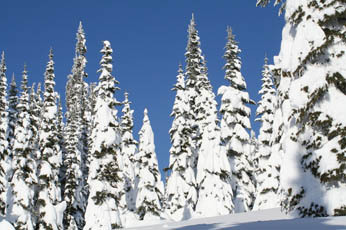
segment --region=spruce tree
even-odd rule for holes
[[[66,105],[67,109],[66,116],[67,123],[66,128],[67,144],[66,153],[66,157],[64,157],[64,167],[67,174],[64,178],[65,189],[64,194],[67,200],[67,208],[64,219],[64,224],[66,229],[71,228],[76,224],[78,225],[78,229],[82,229],[84,225],[84,217],[83,213],[85,212],[87,196],[87,188],[86,184],[87,174],[87,170],[88,138],[87,124],[90,122],[90,117],[86,115],[86,107],[87,85],[84,80],[87,76],[85,71],[86,61],[85,54],[87,50],[85,44],[86,40],[81,21],[76,35],[77,44],[76,42],[75,56],[72,71],[69,77],[66,87]]]
[[[237,43],[230,27],[227,28],[228,40],[226,44],[224,58],[226,61],[224,68],[226,72],[225,79],[229,82],[230,86],[221,86],[218,91],[218,94],[222,96],[221,101],[220,113],[222,114],[221,127],[221,139],[222,147],[227,154],[229,159],[232,172],[231,175],[231,182],[234,196],[233,198],[233,202],[235,206],[235,212],[242,212],[251,210],[253,205],[255,189],[253,182],[253,170],[251,160],[252,160],[251,151],[251,139],[248,132],[251,130],[250,118],[250,108],[246,105],[254,102],[249,98],[249,94],[246,90],[246,84],[241,72],[241,61],[239,55],[241,51],[238,47]]]
[[[125,93],[125,99],[123,103],[123,107],[122,111],[123,115],[121,118],[121,134],[122,138],[121,147],[121,157],[119,157],[119,167],[123,172],[123,178],[125,193],[124,193],[126,204],[125,210],[135,211],[135,204],[136,200],[135,193],[135,161],[134,157],[137,152],[137,141],[133,137],[133,111],[130,107],[131,102],[128,99],[128,93]]]
[[[345,36],[346,32],[345,19],[346,8],[344,0],[337,0],[319,1],[313,0],[297,2],[293,0],[282,1],[286,7],[285,16],[286,24],[283,30],[283,37],[280,54],[274,59],[277,90],[280,98],[278,108],[282,116],[283,134],[279,142],[283,152],[283,161],[280,172],[280,179],[282,198],[281,205],[284,210],[303,217],[308,216],[346,215],[346,177],[345,171],[346,125],[344,117],[345,110],[344,106],[346,86],[344,63],[346,62],[345,49],[346,43]],[[266,5],[269,1],[263,1],[261,5]],[[275,116],[275,120],[282,118]],[[285,47],[296,47],[291,49]]]
[[[138,181],[137,190],[138,190],[136,202],[136,211],[140,218],[142,220],[159,219],[162,211],[162,200],[164,191],[163,184],[159,170],[155,151],[154,136],[151,126],[149,118],[147,108],[144,111],[143,125],[139,132],[139,151],[136,155],[136,159],[138,164],[138,168],[137,181]]]
[[[37,181],[36,171],[37,165],[34,153],[35,153],[31,141],[33,137],[32,126],[30,115],[29,92],[27,84],[27,73],[26,66],[24,66],[23,77],[21,85],[21,95],[16,109],[18,112],[18,118],[16,124],[16,129],[14,130],[13,151],[13,176],[11,179],[11,184],[12,200],[10,204],[8,216],[10,220],[18,230],[34,230],[36,222],[35,207],[35,192]]]
[[[9,149],[10,155],[12,158],[12,149],[14,138],[14,132],[17,121],[16,122],[17,118],[18,110],[17,112],[18,96],[18,91],[15,79],[15,75],[13,73],[12,78],[10,85],[8,100],[9,104],[8,115],[9,124],[8,137]]]
[[[103,55],[100,63],[101,67],[99,70],[100,74],[99,81],[97,88],[97,96],[92,119],[93,125],[91,137],[92,143],[91,142],[90,163],[88,182],[90,195],[89,196],[85,216],[86,224],[83,230],[94,230],[113,229],[121,227],[120,213],[118,207],[119,197],[118,193],[119,191],[118,184],[122,180],[118,164],[117,158],[120,154],[121,140],[121,136],[120,125],[117,116],[117,109],[114,107],[121,104],[114,97],[115,91],[119,89],[116,85],[119,84],[111,74],[113,68],[111,55],[113,51],[109,41],[104,41],[101,52]]]
[[[74,107],[76,110],[70,109],[70,118],[71,120],[69,125],[66,129],[66,133],[69,133],[69,138],[66,143],[66,154],[64,158],[64,165],[66,168],[64,174],[65,189],[64,190],[64,197],[67,206],[64,215],[64,229],[82,229],[84,219],[83,216],[84,203],[81,184],[82,182],[82,172],[80,167],[81,163],[81,157],[80,126],[80,117],[78,111],[80,105],[76,103]]]
[[[188,160],[190,162],[196,176],[198,153],[201,142],[202,119],[200,118],[200,114],[205,112],[200,110],[200,103],[199,99],[200,93],[198,88],[201,80],[203,78],[204,60],[200,46],[200,39],[196,28],[196,24],[194,18],[193,14],[188,29],[188,42],[185,54],[186,60],[186,69],[185,73],[186,77],[185,93],[186,93],[188,107],[187,124],[189,131],[190,135],[189,136],[192,153]]]
[[[6,203],[7,198],[6,195],[8,183],[7,182],[7,174],[10,168],[10,162],[8,148],[8,113],[7,90],[7,83],[6,72],[5,55],[2,51],[0,66],[0,215],[5,215]]]
[[[170,214],[174,214],[178,211],[182,212],[186,211],[193,210],[197,201],[197,189],[194,170],[192,163],[193,152],[191,140],[191,130],[188,123],[189,110],[185,89],[185,76],[184,76],[182,67],[180,64],[179,66],[176,84],[172,90],[176,91],[176,95],[171,115],[174,119],[170,131],[169,130],[172,145],[170,149],[170,159],[169,168],[171,172],[167,182],[165,195],[167,208]]]
[[[279,196],[279,172],[274,160],[278,157],[273,154],[279,155],[277,152],[272,152],[273,119],[276,106],[276,93],[273,86],[272,75],[268,63],[268,58],[265,58],[265,62],[262,73],[262,86],[259,92],[261,99],[258,103],[256,114],[259,117],[255,120],[261,122],[258,139],[259,145],[256,152],[257,158],[256,176],[257,182],[257,189],[256,198],[254,206],[254,210],[266,209],[280,207]]]
[[[229,162],[228,161],[227,152],[222,149],[220,145],[220,129],[218,125],[219,122],[217,116],[217,104],[215,100],[215,96],[213,92],[207,76],[207,70],[204,63],[203,78],[197,83],[200,93],[197,101],[200,109],[203,113],[200,113],[200,117],[202,122],[202,127],[200,131],[202,137],[201,144],[199,148],[196,180],[199,188],[198,195],[198,199],[196,209],[196,214],[203,216],[211,216],[226,215],[234,212],[233,195],[232,187],[230,181],[230,175],[231,171]]]
[[[49,55],[49,60],[46,68],[45,77],[44,99],[43,104],[39,137],[40,160],[38,168],[39,186],[39,191],[37,204],[39,219],[37,229],[53,230],[54,229],[63,229],[62,221],[63,217],[62,215],[66,206],[65,202],[61,202],[61,195],[59,179],[59,169],[62,163],[62,156],[61,149],[59,145],[58,132],[57,128],[58,124],[58,110],[56,102],[57,98],[57,94],[54,90],[55,82],[53,52],[51,48]]]

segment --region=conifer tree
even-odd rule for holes
[[[59,169],[62,163],[62,156],[61,149],[59,145],[57,125],[58,125],[57,114],[58,116],[58,110],[56,102],[57,98],[57,94],[54,90],[55,82],[53,52],[51,48],[49,55],[49,60],[46,68],[45,77],[45,83],[43,107],[42,111],[40,132],[39,136],[40,160],[38,169],[39,181],[39,191],[37,204],[39,219],[37,229],[53,230],[58,229],[58,230],[63,229],[62,221],[63,217],[63,213],[66,205],[65,202],[61,202],[61,195],[59,179]]]
[[[177,82],[172,90],[176,91],[176,95],[171,115],[174,119],[170,131],[169,130],[172,145],[170,149],[170,160],[169,167],[171,171],[171,174],[168,179],[166,187],[166,197],[167,207],[170,213],[173,214],[179,210],[193,210],[197,201],[197,195],[195,175],[192,163],[193,151],[191,144],[191,129],[189,129],[188,119],[189,113],[188,103],[185,91],[185,78],[181,64],[179,67],[177,78]]]
[[[119,170],[117,158],[120,154],[121,140],[120,124],[118,122],[116,106],[121,104],[114,97],[115,91],[119,89],[116,85],[119,84],[111,74],[113,68],[111,55],[113,51],[109,41],[104,41],[101,52],[103,55],[100,63],[101,67],[99,71],[100,72],[99,83],[96,90],[97,94],[96,102],[93,113],[93,125],[91,137],[92,142],[91,144],[89,176],[88,178],[89,190],[89,197],[85,215],[86,224],[83,230],[94,230],[113,229],[121,227],[120,213],[118,207],[119,198],[118,194],[119,190],[118,185],[122,179]]]
[[[259,131],[258,142],[259,140],[259,146],[256,152],[257,158],[256,176],[257,182],[257,186],[256,199],[254,205],[254,210],[266,209],[280,207],[279,196],[279,172],[275,163],[276,156],[271,156],[274,154],[278,155],[278,152],[272,152],[272,144],[273,124],[274,114],[276,106],[276,93],[273,86],[272,75],[268,63],[268,59],[266,56],[262,74],[262,86],[259,92],[261,99],[258,103],[256,114],[259,117],[255,120],[261,122],[261,127]]]
[[[187,123],[190,135],[189,139],[191,140],[190,146],[191,144],[192,153],[188,161],[190,162],[195,174],[196,174],[198,155],[199,148],[201,143],[201,130],[203,130],[202,125],[201,112],[202,114],[205,112],[200,110],[200,103],[199,99],[200,93],[198,87],[200,87],[201,79],[205,78],[203,71],[204,69],[204,58],[200,46],[200,39],[196,27],[196,25],[193,14],[188,29],[188,42],[185,55],[186,59],[186,71],[185,73],[186,77],[185,94],[186,92],[187,102],[189,107],[187,111],[190,113],[187,116],[188,121]],[[194,206],[195,209],[195,203]]]
[[[139,216],[141,220],[159,219],[162,211],[162,199],[164,191],[163,184],[159,170],[155,151],[154,136],[148,116],[148,112],[145,108],[144,113],[143,124],[141,129],[139,132],[139,151],[136,157],[138,164],[139,169],[137,174],[138,180],[137,190],[138,190],[136,202],[136,211]]]
[[[286,9],[285,14],[286,25],[283,30],[283,37],[280,54],[274,60],[274,67],[279,99],[278,108],[282,116],[282,130],[285,135],[276,137],[283,152],[283,163],[280,170],[281,205],[284,210],[303,217],[308,216],[346,215],[346,183],[345,170],[346,126],[344,115],[345,111],[344,107],[346,87],[345,79],[346,73],[342,63],[346,63],[345,49],[346,43],[345,39],[346,29],[344,16],[346,12],[345,2],[341,0],[315,1],[317,0],[301,1],[287,0],[282,2]],[[270,1],[258,1],[259,5],[265,5]],[[281,117],[275,116],[274,122]]]
[[[64,178],[65,186],[64,193],[64,197],[67,206],[64,215],[64,229],[82,229],[84,224],[83,211],[85,202],[83,197],[81,184],[82,182],[82,172],[80,167],[82,158],[81,153],[80,132],[81,132],[79,124],[80,124],[80,116],[78,112],[80,105],[76,103],[73,109],[70,110],[70,115],[71,121],[69,125],[66,130],[66,133],[69,133],[69,138],[66,144],[66,154],[64,158],[64,163],[65,169]]]
[[[202,216],[209,216],[226,215],[234,212],[233,195],[232,187],[230,181],[230,175],[231,171],[229,162],[228,161],[227,152],[220,147],[220,129],[218,125],[219,122],[217,118],[217,105],[212,88],[207,77],[207,69],[204,63],[203,77],[197,84],[200,92],[200,96],[198,99],[199,108],[201,108],[202,112],[200,117],[202,122],[202,127],[200,132],[202,137],[198,155],[197,173],[196,180],[198,184],[198,199],[196,209],[196,213]]]
[[[133,137],[133,111],[130,107],[131,102],[128,99],[128,93],[125,93],[125,99],[123,103],[123,107],[122,111],[123,115],[121,118],[121,129],[122,135],[121,150],[121,157],[119,157],[119,167],[123,172],[123,178],[125,193],[124,193],[126,204],[125,210],[135,211],[135,204],[136,200],[135,195],[135,161],[134,157],[137,152],[137,141]]]
[[[6,203],[7,197],[6,199],[7,185],[8,185],[7,180],[7,173],[10,167],[8,147],[8,113],[7,90],[6,68],[5,59],[5,55],[2,51],[0,66],[0,215],[5,215]]]
[[[237,43],[230,27],[227,28],[228,40],[226,44],[224,57],[226,61],[224,68],[226,72],[225,79],[231,84],[228,86],[221,86],[218,91],[218,94],[222,96],[221,102],[220,113],[222,114],[221,127],[221,137],[222,147],[227,153],[229,159],[232,172],[231,177],[231,182],[234,196],[233,201],[235,208],[235,212],[242,212],[251,210],[253,204],[255,189],[253,182],[253,169],[251,163],[252,157],[250,152],[251,148],[251,140],[248,132],[251,130],[250,119],[250,108],[246,105],[254,102],[250,99],[246,89],[246,84],[241,72],[241,61],[239,55],[241,51],[238,47]]]
[[[75,225],[71,222],[76,222],[78,226],[78,229],[82,229],[84,225],[84,220],[83,213],[85,212],[87,196],[87,188],[86,184],[87,174],[87,170],[88,138],[87,124],[90,122],[90,117],[86,117],[86,108],[87,85],[83,79],[88,76],[85,72],[86,61],[85,54],[87,50],[85,43],[85,36],[81,21],[76,36],[77,40],[73,67],[66,86],[66,105],[67,109],[66,116],[67,123],[66,128],[67,143],[66,154],[64,161],[65,172],[69,174],[65,176],[65,188],[64,195],[67,196],[67,208],[64,221],[65,228],[69,228],[70,224]],[[70,168],[72,163],[73,168]]]
[[[12,156],[12,149],[14,138],[14,132],[17,121],[16,122],[17,118],[18,110],[17,112],[18,96],[18,91],[15,79],[15,75],[13,73],[12,78],[10,85],[9,95],[8,99],[9,103],[8,116],[9,122],[8,139],[10,156]]]
[[[16,109],[18,112],[18,118],[16,124],[16,129],[14,130],[13,151],[13,176],[11,182],[12,201],[10,204],[8,216],[10,216],[10,220],[18,230],[34,230],[36,222],[34,196],[35,198],[35,187],[37,183],[36,168],[36,160],[34,156],[33,146],[31,145],[32,135],[32,125],[30,121],[30,114],[29,95],[27,83],[27,73],[26,66],[24,66],[23,77],[21,85],[21,94],[19,102]]]

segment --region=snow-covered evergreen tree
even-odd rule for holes
[[[121,149],[121,155],[118,160],[119,160],[119,167],[123,172],[123,178],[125,193],[124,193],[126,204],[125,210],[135,211],[136,194],[135,193],[135,161],[134,157],[137,152],[137,142],[133,136],[133,111],[130,107],[131,102],[128,99],[128,93],[125,93],[125,99],[123,103],[123,107],[122,111],[123,115],[121,118],[121,132],[122,136]]]
[[[84,225],[84,217],[83,213],[85,212],[87,196],[87,188],[86,184],[87,174],[87,156],[89,148],[88,143],[88,124],[91,118],[87,116],[89,121],[85,121],[86,102],[87,90],[87,85],[83,79],[88,76],[85,72],[86,61],[85,54],[87,50],[85,43],[85,36],[81,21],[76,36],[77,40],[73,67],[66,86],[66,105],[67,109],[66,116],[67,123],[65,132],[67,137],[66,148],[66,155],[64,158],[64,170],[66,174],[64,177],[65,190],[64,195],[67,202],[67,207],[64,219],[64,225],[66,229],[72,228],[73,230],[76,223],[79,229],[82,229]]]
[[[69,138],[66,142],[66,154],[64,158],[64,166],[66,167],[64,175],[65,182],[64,197],[67,206],[64,215],[64,229],[82,229],[84,222],[83,212],[85,201],[82,192],[83,187],[81,187],[82,181],[81,161],[82,155],[81,157],[80,126],[80,116],[78,112],[80,104],[76,103],[74,107],[76,110],[70,109],[70,118],[71,120],[69,125],[66,129],[66,133],[69,133]]]
[[[176,220],[178,220],[183,217],[183,211],[193,210],[197,201],[197,187],[195,177],[194,166],[191,161],[193,154],[191,135],[191,129],[189,129],[188,121],[189,109],[187,98],[185,92],[185,76],[184,76],[182,67],[180,64],[177,77],[177,82],[172,90],[176,91],[176,95],[171,115],[174,119],[170,131],[169,130],[172,145],[170,149],[170,161],[169,166],[171,173],[167,182],[165,195],[167,208],[171,215],[177,212],[182,212],[181,217]]]
[[[279,188],[279,172],[273,160],[276,156],[272,156],[272,154],[278,155],[278,152],[272,153],[272,140],[274,114],[276,107],[276,93],[273,86],[272,75],[268,63],[268,58],[265,58],[265,62],[262,73],[262,86],[259,92],[261,99],[258,103],[256,114],[259,117],[255,120],[261,122],[258,139],[259,145],[256,152],[257,157],[256,158],[257,164],[256,171],[257,187],[256,198],[254,206],[254,210],[266,209],[280,207]]]
[[[93,113],[93,125],[91,137],[92,143],[91,142],[90,163],[88,182],[90,194],[85,215],[86,224],[84,230],[95,230],[114,229],[122,226],[118,207],[119,197],[119,183],[122,179],[119,169],[117,158],[120,154],[121,140],[121,136],[120,125],[117,116],[117,109],[114,107],[121,104],[114,97],[115,91],[119,89],[116,85],[118,83],[111,73],[113,69],[112,60],[112,49],[109,41],[104,41],[101,52],[103,55],[100,63],[101,67],[99,71],[100,72],[99,83],[97,87],[97,95],[96,102]]]
[[[29,110],[30,110],[28,86],[27,85],[27,73],[26,66],[24,66],[23,77],[21,85],[21,94],[19,102],[16,109],[18,112],[18,118],[16,123],[16,127],[14,131],[13,149],[13,176],[11,179],[11,184],[12,200],[11,200],[7,215],[11,221],[18,230],[34,230],[36,222],[35,207],[34,201],[36,184],[38,183],[36,172],[37,165],[34,153],[35,150],[31,144],[32,136],[32,127]]]
[[[7,83],[6,72],[5,55],[2,51],[0,66],[0,215],[5,215],[6,203],[7,198],[6,194],[7,190],[7,175],[6,175],[10,168],[10,164],[8,148],[8,112],[7,89]]]
[[[186,78],[185,90],[185,94],[187,98],[188,109],[187,110],[187,127],[189,134],[190,145],[192,151],[191,155],[187,161],[190,162],[191,166],[194,170],[195,175],[197,169],[198,151],[201,143],[201,139],[202,121],[201,114],[205,113],[199,107],[201,106],[199,98],[200,94],[198,87],[200,87],[201,79],[205,78],[203,71],[204,67],[204,58],[200,46],[200,39],[196,27],[196,25],[193,14],[188,29],[188,43],[186,49],[185,55],[186,59],[186,70],[185,74]]]
[[[155,151],[154,136],[151,126],[149,118],[147,109],[145,109],[144,112],[143,124],[141,129],[139,132],[139,151],[136,155],[137,165],[138,163],[138,172],[136,176],[138,181],[137,190],[138,190],[136,202],[136,210],[141,220],[159,219],[162,211],[162,200],[164,192],[163,182],[161,180],[161,176],[159,171],[158,164]]]
[[[310,0],[305,1],[283,0],[286,24],[283,30],[283,38],[280,53],[274,60],[278,93],[280,99],[279,108],[281,112],[283,123],[283,132],[287,134],[281,137],[280,142],[283,153],[283,162],[280,172],[280,183],[282,190],[282,209],[301,216],[346,215],[346,180],[345,167],[346,131],[345,113],[346,71],[344,67],[346,60],[345,50],[346,46],[345,36],[346,32],[345,20],[346,8],[345,0],[328,0],[324,1]],[[259,1],[258,4],[265,5],[269,1]]]
[[[62,221],[63,219],[63,213],[66,205],[65,202],[61,202],[61,195],[59,179],[59,169],[62,163],[62,153],[59,145],[57,125],[58,127],[58,108],[56,102],[57,98],[57,94],[54,90],[55,82],[53,52],[51,48],[49,55],[49,60],[46,68],[45,79],[44,99],[41,119],[41,124],[39,136],[40,160],[38,168],[39,184],[39,191],[37,204],[39,219],[37,229],[41,230],[46,229],[58,230],[63,229]]]
[[[206,68],[204,68],[204,72],[205,80],[197,83],[200,93],[199,102],[204,113],[202,122],[203,127],[200,132],[202,136],[201,143],[198,154],[197,174],[196,179],[199,188],[198,195],[198,199],[196,209],[196,214],[203,216],[209,216],[226,215],[234,212],[233,195],[232,187],[230,181],[231,170],[226,151],[220,146],[220,128],[218,127],[217,108],[217,104],[215,100],[215,96],[212,91],[211,86],[207,78]]]
[[[251,151],[251,139],[248,132],[251,130],[250,118],[250,108],[246,105],[254,102],[249,98],[249,94],[246,90],[246,84],[241,72],[241,61],[239,55],[241,51],[238,47],[237,43],[230,27],[227,30],[228,36],[228,40],[226,44],[224,57],[226,61],[224,68],[226,72],[225,79],[231,84],[228,86],[221,86],[218,90],[218,94],[222,96],[221,102],[220,113],[222,114],[221,127],[221,134],[222,148],[228,155],[232,172],[231,175],[231,181],[234,195],[233,200],[235,207],[235,212],[242,212],[251,210],[253,205],[255,189],[253,182],[253,170],[251,160],[252,160]]]
[[[9,127],[8,134],[8,139],[10,156],[12,157],[12,149],[14,138],[14,132],[17,121],[16,122],[17,118],[18,110],[17,112],[18,96],[18,91],[15,79],[15,75],[13,74],[12,76],[12,80],[11,80],[8,98],[9,105],[8,112]]]

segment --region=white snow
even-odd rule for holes
[[[281,212],[279,208],[269,209],[258,211],[221,216],[205,218],[195,218],[184,221],[177,222],[169,221],[163,221],[159,224],[145,222],[145,226],[138,225],[133,228],[127,228],[125,229],[148,230],[165,230],[169,229],[192,230],[215,230],[220,229],[227,230],[225,229],[238,230],[288,230],[305,230],[309,229],[318,230],[325,230],[346,229],[346,217],[309,218],[301,219],[294,219],[292,217]]]

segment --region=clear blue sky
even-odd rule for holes
[[[29,83],[42,81],[48,57],[49,48],[53,46],[55,57],[56,89],[64,98],[67,76],[71,70],[76,42],[75,37],[79,21],[82,21],[86,35],[88,52],[86,56],[88,61],[86,70],[89,75],[87,82],[95,82],[98,78],[97,70],[101,56],[99,51],[102,47],[101,41],[110,40],[114,53],[114,75],[119,82],[121,90],[116,93],[117,100],[123,100],[123,93],[128,90],[135,119],[135,134],[136,138],[142,122],[144,108],[147,107],[155,136],[156,151],[161,169],[168,166],[170,142],[168,133],[172,120],[169,116],[173,105],[175,94],[171,89],[176,80],[176,75],[179,62],[184,63],[184,56],[187,40],[187,28],[193,11],[201,40],[202,50],[206,57],[210,80],[215,94],[218,87],[225,83],[222,58],[226,41],[226,26],[231,26],[241,49],[242,71],[248,86],[250,97],[256,101],[260,100],[258,94],[261,84],[261,73],[265,52],[271,61],[273,56],[279,54],[283,17],[278,17],[278,9],[271,6],[256,9],[255,0],[216,0],[212,1],[192,0],[102,0],[98,1],[90,0],[57,1],[47,0],[23,1],[2,1],[0,12],[0,51],[6,51],[7,73],[8,80],[14,72],[19,84],[24,62],[28,65]],[[254,131],[258,132],[259,125],[252,122]],[[252,107],[253,115],[256,107]]]

